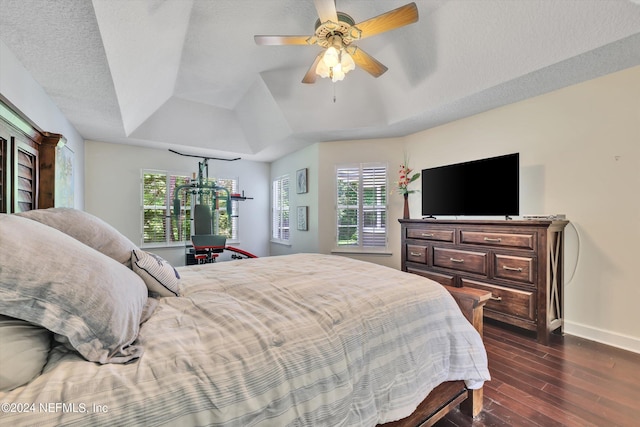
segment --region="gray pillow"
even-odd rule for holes
[[[26,384],[39,375],[46,363],[51,346],[52,333],[46,329],[21,320],[0,315],[0,391],[9,391]]]
[[[139,249],[132,251],[131,258],[132,267],[133,271],[141,277],[152,295],[158,295],[164,297],[180,296],[180,276],[174,267],[161,257],[155,254]]]
[[[0,314],[24,320],[43,327],[66,338],[70,345],[88,360],[101,363],[125,363],[142,355],[142,348],[133,344],[137,337],[142,316],[147,300],[148,291],[141,278],[125,266],[59,231],[35,221],[14,215],[0,214]]]
[[[131,250],[138,249],[136,245],[112,226],[99,218],[83,211],[70,208],[50,208],[39,210],[33,210],[15,214],[20,216],[34,220],[59,230],[81,242],[131,268]]]

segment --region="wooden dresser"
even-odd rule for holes
[[[485,307],[483,316],[536,332],[538,341],[547,346],[550,332],[563,327],[563,269],[564,229],[569,221],[533,220],[423,220],[401,219],[402,235],[402,270],[421,275],[448,286],[474,288],[491,292],[492,296]]]

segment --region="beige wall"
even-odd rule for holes
[[[316,238],[318,252],[330,253],[335,245],[335,166],[339,163],[380,161],[389,163],[389,185],[392,190],[397,179],[396,172],[405,151],[410,155],[410,166],[419,169],[515,152],[520,152],[520,215],[565,213],[571,224],[566,228],[565,332],[640,352],[640,311],[635,306],[640,297],[640,279],[636,271],[640,252],[640,81],[640,67],[636,67],[398,139],[319,143],[314,150],[301,154],[307,163],[300,161],[300,153],[288,156],[275,163],[280,170],[292,170],[312,163],[317,187],[317,212],[317,233],[304,235],[308,242]],[[396,268],[400,268],[400,235],[397,220],[402,214],[402,199],[397,193],[389,196],[389,256],[358,255],[354,257]],[[419,192],[410,196],[411,218],[421,217],[421,200]],[[421,181],[415,181],[414,188],[421,188]],[[298,252],[294,244],[288,251]]]
[[[640,277],[636,271],[640,257],[640,114],[640,66],[530,99],[409,136],[404,140],[416,166],[427,167],[520,151],[521,173],[521,214],[564,213],[572,224],[567,228],[566,257],[566,332],[627,348],[640,352],[640,311],[635,305],[640,299]],[[411,201],[413,211],[420,212],[420,198],[415,196]]]

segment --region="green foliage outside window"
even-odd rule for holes
[[[179,221],[176,221],[173,202],[175,188],[191,182],[188,176],[169,175],[162,172],[143,172],[143,243],[147,244],[156,243],[176,243],[188,241],[191,235],[191,207],[192,197],[188,191],[181,191],[179,199],[181,203]],[[237,209],[236,202],[232,202],[232,219],[227,213],[227,204],[226,195],[222,191],[216,205],[213,209],[214,225],[217,225],[216,234],[224,235],[228,238],[237,238]],[[231,194],[237,192],[237,181],[232,179],[216,180],[216,185],[226,187]],[[203,203],[212,206],[211,196],[204,196]]]

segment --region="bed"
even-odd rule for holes
[[[11,362],[0,362],[2,421],[4,425],[126,425],[337,426],[418,425],[431,416],[430,423],[469,396],[467,409],[473,414],[481,408],[481,386],[489,377],[486,355],[481,338],[481,307],[485,297],[443,287],[425,278],[370,263],[333,255],[296,254],[173,268],[169,263],[139,248],[99,218],[74,209],[56,208],[0,215],[0,356]]]

